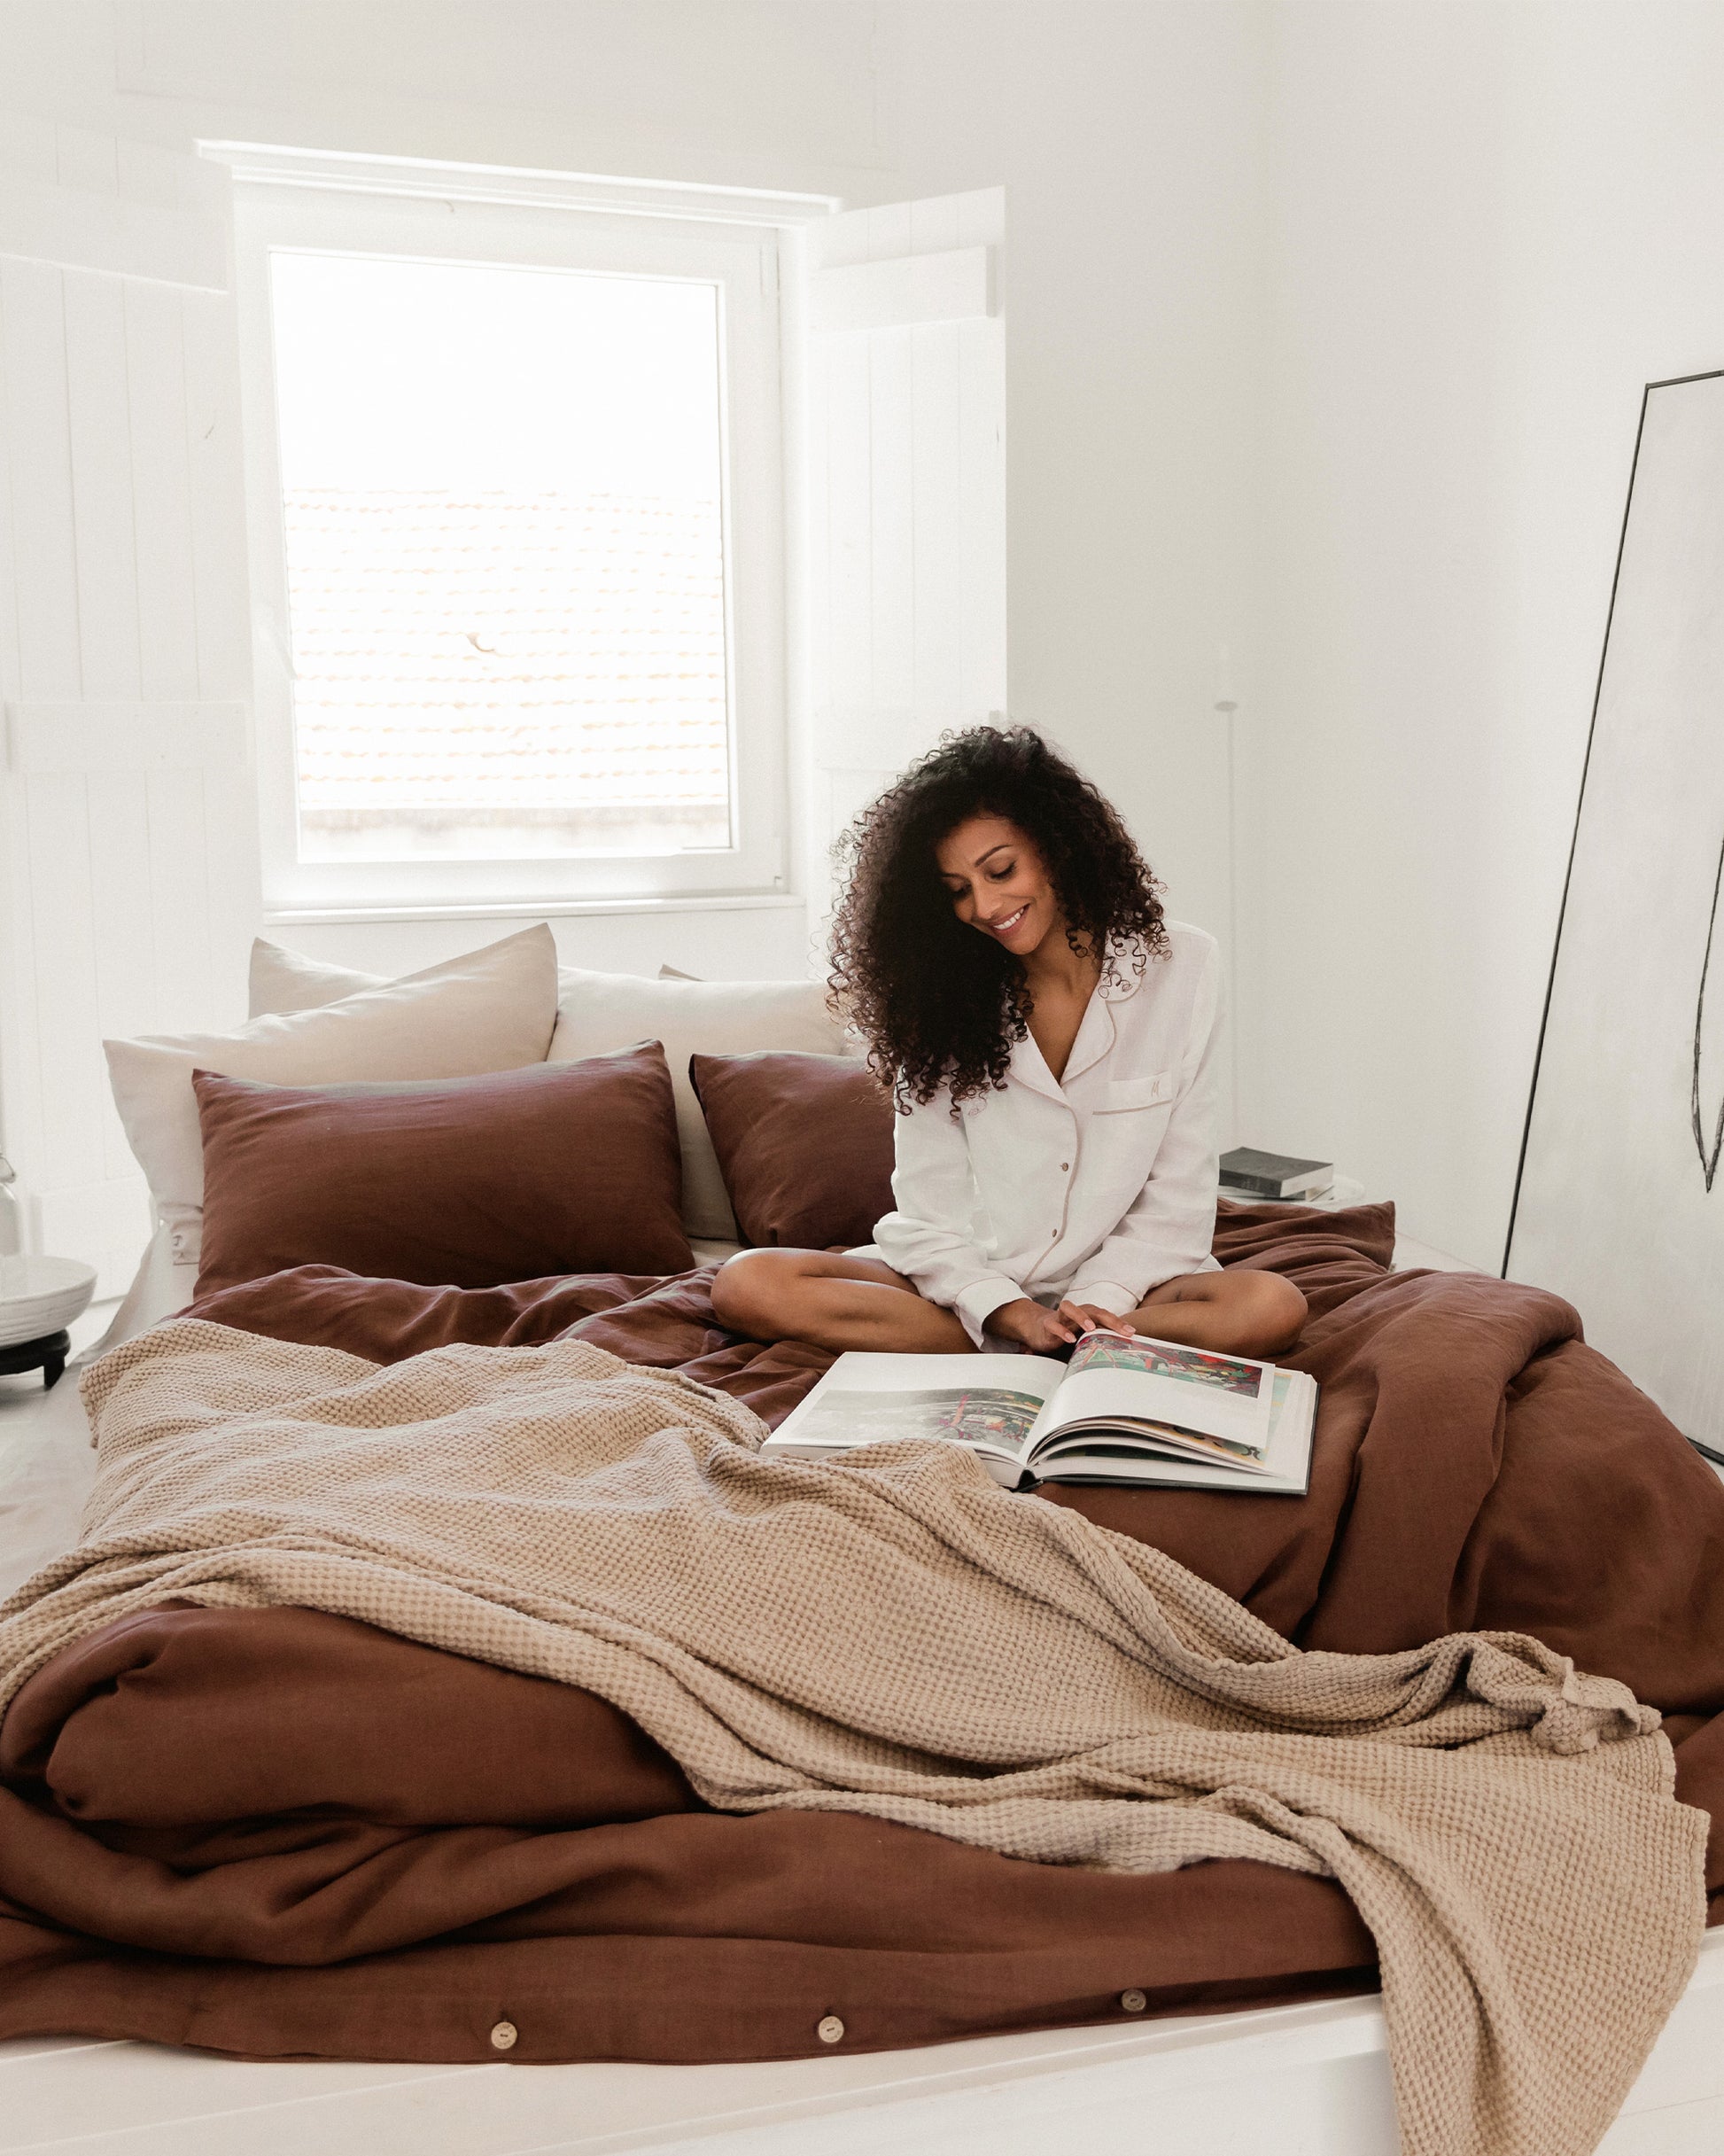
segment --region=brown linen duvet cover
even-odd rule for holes
[[[140,2036],[251,2055],[456,2059],[492,2057],[490,2029],[505,2017],[520,2030],[514,2059],[721,2059],[818,2053],[821,2017],[841,2016],[846,2049],[1320,1995],[1374,1981],[1371,1938],[1334,1882],[1233,1860],[1139,1877],[1027,1864],[857,1815],[717,1815],[698,1804],[675,1765],[619,1713],[586,1694],[306,1610],[166,1607],[118,1622],[58,1656],[19,1693],[0,1732],[0,2033]],[[1386,1653],[1464,1628],[1528,1631],[1666,1711],[1681,1797],[1724,1819],[1724,1488],[1644,1397],[1580,1341],[1575,1314],[1553,1296],[1475,1276],[1386,1273],[1393,1217],[1382,1207],[1340,1214],[1223,1214],[1216,1254],[1295,1279],[1313,1310],[1296,1361],[1324,1388],[1310,1494],[1305,1500],[1189,1492],[1051,1491],[1050,1499],[1166,1550],[1304,1647]],[[585,1277],[461,1292],[302,1268],[204,1299],[196,1316],[387,1362],[456,1340],[526,1344],[571,1333],[636,1362],[681,1369],[780,1420],[827,1363],[815,1350],[739,1343],[714,1324],[705,1269],[665,1280]],[[1724,1916],[1724,1833],[1713,1833],[1706,1884]]]

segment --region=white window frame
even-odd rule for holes
[[[797,546],[787,511],[798,498],[794,414],[796,372],[780,309],[781,242],[838,206],[830,198],[606,180],[574,175],[206,143],[202,152],[231,167],[235,185],[235,278],[243,377],[261,865],[267,919],[585,910],[620,904],[717,901],[788,892],[792,857],[789,719],[793,673],[787,574]],[[493,262],[694,279],[719,285],[726,423],[724,460],[726,639],[731,725],[733,841],[727,848],[500,861],[306,862],[299,859],[290,634],[269,294],[269,254],[277,249],[377,254],[401,259]]]

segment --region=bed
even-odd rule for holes
[[[694,1806],[671,1766],[592,1699],[309,1612],[164,1610],[97,1636],[50,1669],[6,1761],[12,1798],[55,1814],[56,1849],[8,1881],[0,2010],[5,2074],[63,2086],[63,2068],[18,2044],[72,2033],[102,2045],[108,2075],[137,2042],[192,2046],[233,2058],[338,2060],[360,2117],[387,2116],[398,2138],[434,2090],[451,2119],[497,2079],[494,2031],[509,2000],[515,2061],[648,2060],[682,2068],[627,2125],[548,2121],[549,2092],[461,2147],[656,2145],[741,2132],[749,2146],[884,2146],[916,2117],[997,2137],[1004,2089],[1015,2119],[1095,2117],[1088,2144],[1152,2093],[1209,2116],[1223,2082],[1237,2120],[1302,2103],[1332,2150],[1389,2148],[1371,1939],[1334,1884],[1240,1863],[1130,1880],[1018,1864],[858,1818],[734,1819]],[[1324,1388],[1310,1498],[1301,1502],[1185,1492],[1053,1491],[1052,1500],[1166,1549],[1305,1646],[1382,1653],[1462,1628],[1529,1631],[1665,1710],[1686,1802],[1724,1813],[1724,1489],[1645,1398],[1583,1343],[1566,1304],[1472,1275],[1390,1272],[1393,1214],[1378,1206],[1339,1213],[1224,1210],[1215,1244],[1222,1261],[1285,1271],[1313,1309],[1297,1359]],[[712,1320],[708,1265],[667,1278],[586,1275],[454,1291],[302,1266],[206,1296],[194,1314],[268,1337],[338,1346],[384,1364],[454,1340],[524,1345],[571,1333],[635,1362],[682,1370],[780,1420],[825,1367],[818,1351],[736,1341]],[[1724,2090],[1695,2073],[1720,1958],[1709,1951],[1645,2082],[1660,2129],[1715,2134]],[[511,1884],[480,1910],[454,1881],[464,1835],[506,1840]],[[844,2060],[823,2059],[818,2004],[845,2001]],[[1724,1839],[1714,1834],[1707,1870],[1714,1918],[1724,1913]],[[163,1866],[198,1911],[159,1908]]]
[[[83,1638],[36,1673],[0,1731],[0,2148],[228,2149],[242,2110],[246,2148],[526,2149],[1134,2146],[1147,2102],[1184,2149],[1279,2148],[1386,2156],[1395,2144],[1372,1936],[1334,1881],[1237,1860],[1137,1877],[1023,1862],[856,1814],[713,1812],[637,1727],[594,1696],[306,1608],[146,1607]],[[822,1353],[736,1339],[714,1320],[711,1280],[734,1242],[864,1241],[890,1157],[889,1120],[809,985],[650,982],[562,969],[542,929],[392,985],[259,945],[247,1029],[116,1047],[116,1093],[164,1226],[104,1345],[119,1344],[181,1306],[239,1336],[342,1350],[386,1366],[454,1343],[514,1348],[571,1338],[720,1389],[776,1424],[819,1377]],[[1285,1273],[1311,1305],[1296,1360],[1323,1389],[1309,1498],[1057,1489],[1040,1498],[1169,1553],[1303,1647],[1386,1654],[1460,1630],[1527,1631],[1664,1710],[1686,1802],[1724,1816],[1724,1487],[1653,1406],[1581,1339],[1574,1312],[1555,1297],[1469,1273],[1393,1269],[1394,1209],[1222,1208],[1216,1257]],[[1712,2147],[1724,2120],[1724,1929],[1719,1930],[1607,2145],[1615,2150]],[[70,1545],[92,1464],[76,1397],[62,1386],[0,1467],[0,1592]],[[568,1270],[587,1219],[546,1209],[544,1159],[561,1144],[558,1196],[610,1179],[600,1207],[638,1257]],[[1707,1850],[1712,1918],[1724,1917],[1724,1835]],[[384,1157],[396,1181],[353,1200]]]

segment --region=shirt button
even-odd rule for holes
[[[1070,1164],[1063,1161],[1060,1164],[1060,1169],[1062,1172],[1069,1171],[1069,1167]]]
[[[845,2025],[838,2016],[828,2014],[817,2022],[816,2034],[821,2043],[829,2045],[835,2044],[842,2041],[845,2034]]]
[[[513,2048],[517,2041],[518,2031],[515,2024],[507,2020],[501,2020],[492,2028],[488,2038],[493,2048],[500,2051],[507,2051]]]
[[[1142,1989],[1132,1988],[1121,1992],[1119,2002],[1122,2010],[1130,2013],[1139,2013],[1145,2011],[1147,2003],[1146,1995]]]

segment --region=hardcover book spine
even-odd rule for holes
[[[1240,1195],[1278,1200],[1288,1194],[1284,1191],[1279,1178],[1229,1172],[1220,1176],[1220,1187],[1223,1195],[1232,1191]]]

